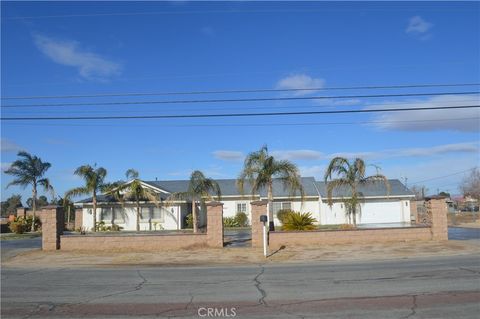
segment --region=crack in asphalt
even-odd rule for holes
[[[476,274],[480,274],[480,271],[478,271],[471,269],[463,267],[459,267],[460,270],[462,270],[470,272]]]
[[[268,306],[266,302],[265,301],[266,296],[267,298],[267,294],[265,290],[261,288],[261,284],[262,284],[258,279],[260,276],[264,274],[265,268],[262,264],[261,267],[261,271],[254,277],[253,281],[255,282],[255,286],[258,291],[261,295],[261,298],[258,299],[259,306],[260,305]]]
[[[410,318],[416,315],[416,310],[418,306],[417,303],[417,295],[413,295],[412,298],[412,307],[410,308],[411,312],[406,316],[402,318],[404,319]]]

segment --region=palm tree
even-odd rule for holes
[[[276,160],[273,156],[269,155],[267,146],[265,144],[260,150],[251,153],[245,158],[244,167],[237,180],[237,186],[242,194],[247,181],[251,186],[251,190],[252,196],[263,188],[267,188],[268,211],[269,230],[274,231],[273,212],[273,182],[274,178],[278,178],[286,189],[293,195],[299,190],[303,202],[304,196],[304,192],[299,171],[296,165],[287,160]]]
[[[132,169],[128,169],[125,174],[127,179],[132,179],[131,181],[115,188],[115,183],[113,184],[114,188],[107,193],[111,193],[118,199],[122,202],[126,199],[133,199],[136,204],[136,230],[140,232],[140,220],[141,210],[140,201],[143,200],[153,201],[154,203],[158,205],[158,194],[150,189],[143,186],[142,182],[138,179],[139,175],[138,171]]]
[[[21,151],[16,155],[21,158],[13,162],[9,168],[4,173],[17,177],[13,181],[8,184],[7,187],[14,185],[19,185],[24,188],[30,185],[32,186],[32,208],[33,220],[35,220],[37,197],[37,187],[42,186],[47,191],[53,192],[53,188],[50,183],[49,179],[43,177],[48,169],[52,166],[49,162],[44,162],[38,157],[32,155],[25,151]],[[31,231],[34,231],[35,222],[33,222]]]
[[[212,198],[211,193],[216,194],[217,200],[221,200],[221,190],[218,183],[214,179],[208,178],[199,170],[195,170],[191,175],[187,192],[178,192],[171,195],[169,200],[183,199],[183,200],[187,199],[191,200],[192,204],[192,209],[193,229],[194,233],[198,233],[198,220],[196,206],[197,202],[199,202],[201,206],[204,206],[206,199],[211,200]]]
[[[97,228],[97,193],[105,190],[107,186],[104,181],[107,174],[107,170],[102,167],[96,168],[96,163],[93,167],[89,165],[84,165],[79,167],[75,170],[74,174],[83,178],[85,182],[85,186],[75,188],[67,191],[64,197],[68,200],[72,197],[76,196],[92,194],[93,214],[93,231],[96,232]]]
[[[335,157],[330,162],[325,174],[324,179],[327,186],[327,191],[328,203],[331,207],[333,203],[332,197],[334,189],[339,188],[347,189],[349,192],[349,198],[344,200],[346,208],[347,214],[352,219],[354,227],[356,227],[356,215],[359,201],[362,196],[362,193],[358,191],[359,186],[364,185],[378,181],[382,181],[385,185],[387,194],[388,195],[390,191],[390,185],[387,178],[378,172],[378,166],[377,169],[377,174],[370,176],[365,176],[366,165],[362,159],[356,158],[353,162],[349,162],[348,159],[340,157]],[[336,179],[332,178],[333,175],[338,175]]]

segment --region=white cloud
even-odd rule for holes
[[[238,151],[218,150],[213,152],[214,157],[221,160],[230,161],[239,161],[243,160],[245,156],[242,152]]]
[[[371,152],[360,152],[338,153],[329,154],[328,158],[332,158],[337,156],[349,158],[378,159],[405,157],[425,157],[438,155],[466,153],[473,154],[478,154],[480,151],[480,143],[476,141],[474,142],[468,142],[452,144],[446,144],[429,147],[422,147],[398,149],[389,149]]]
[[[325,172],[326,166],[314,165],[312,166],[300,166],[299,168],[301,176],[308,177],[312,176],[322,179]]]
[[[276,151],[272,151],[271,154],[278,159],[285,160],[318,160],[323,158],[323,154],[320,152],[313,150],[280,150]]]
[[[15,153],[22,150],[22,148],[18,145],[12,141],[5,138],[1,138],[1,152],[3,152],[8,153],[6,152],[11,152]]]
[[[276,89],[308,89],[321,88],[325,85],[325,80],[320,78],[313,78],[306,74],[295,74],[288,76],[279,80],[276,85]],[[304,95],[309,94],[315,92],[314,90],[306,90],[304,91],[294,91],[293,95]]]
[[[60,40],[38,34],[33,35],[34,41],[39,50],[54,62],[60,64],[77,68],[80,76],[89,80],[106,80],[121,73],[121,65],[105,58],[97,54],[81,48],[79,42],[68,40]]]
[[[437,109],[431,110],[409,111],[395,112],[385,113],[374,117],[374,121],[379,122],[372,125],[382,129],[391,130],[414,131],[425,131],[448,130],[468,132],[478,131],[480,128],[480,110],[476,108],[468,109]],[[421,108],[445,106],[446,107],[472,105],[480,105],[480,97],[477,95],[446,95],[433,97],[426,100],[408,101],[389,102],[382,104],[371,105],[366,109],[414,108]]]
[[[409,23],[405,31],[406,33],[413,34],[424,34],[428,32],[433,26],[433,24],[428,22],[421,17],[419,16],[414,16],[410,18]]]
[[[0,164],[0,168],[1,172],[3,172],[9,168],[10,168],[10,167],[12,163],[5,162],[1,162]]]

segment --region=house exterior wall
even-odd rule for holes
[[[182,228],[184,218],[187,213],[187,205],[181,204],[164,207],[161,207],[162,211],[161,218],[149,221],[140,219],[140,230],[145,231],[165,229],[166,230],[174,230]],[[136,231],[136,216],[137,214],[136,207],[132,206],[122,207],[123,212],[123,221],[114,221],[115,224],[123,228],[123,230]],[[93,228],[93,208],[87,206],[82,209],[82,225],[85,229],[90,230]],[[97,208],[97,222],[102,221],[101,214],[102,208],[121,207],[120,205],[110,206],[100,205]],[[106,226],[110,226],[112,224],[111,220],[104,220]],[[155,206],[149,205],[148,207],[157,207]],[[143,207],[147,207],[145,204]]]
[[[389,199],[385,198],[380,199],[366,199],[360,204],[361,208],[360,213],[357,214],[357,223],[360,224],[387,223],[410,223],[410,199],[393,198]],[[335,201],[331,207],[326,201],[321,202],[320,221],[322,225],[339,224],[349,223],[346,216],[345,205],[340,201]]]

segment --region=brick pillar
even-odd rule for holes
[[[81,229],[83,225],[83,209],[81,208],[77,208],[75,211],[75,221],[74,230]]]
[[[218,248],[223,248],[223,203],[214,201],[213,201],[206,204],[207,214],[207,242],[208,246]]]
[[[410,201],[410,218],[412,221],[412,216],[415,223],[419,223],[418,218],[417,203],[415,199],[411,200]]]
[[[63,207],[55,206],[45,206],[42,211],[42,215],[44,216],[42,224],[42,250],[55,250],[60,249],[60,235],[63,234],[64,224],[64,216]]]
[[[431,212],[431,224],[432,240],[448,240],[448,231],[447,214],[448,210],[446,202],[444,198],[438,198],[440,199],[433,198],[429,198],[431,199],[426,199],[427,210]]]
[[[255,248],[263,247],[263,228],[264,226],[262,222],[260,222],[260,215],[268,215],[267,209],[267,205],[268,201],[264,200],[259,201],[255,201],[251,202],[251,214],[252,236],[252,247]]]
[[[18,217],[24,217],[25,219],[26,215],[27,208],[21,207],[19,208],[17,208],[16,215]]]

